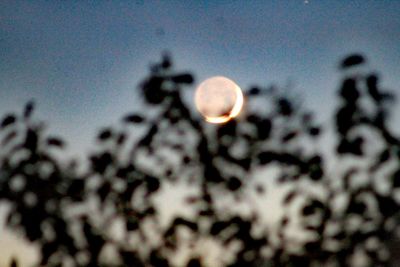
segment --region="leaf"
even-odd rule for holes
[[[150,147],[151,143],[152,143],[153,139],[156,135],[158,132],[158,128],[157,124],[154,124],[148,131],[146,135],[139,141],[138,146],[139,147]]]
[[[3,138],[1,145],[4,146],[11,142],[17,135],[17,132],[15,131],[13,131],[9,133]]]
[[[229,227],[230,227],[230,223],[228,222],[222,221],[218,221],[213,223],[210,230],[210,234],[214,236],[218,235],[224,230]]]
[[[308,162],[310,163],[308,164],[314,165],[318,165],[322,164],[322,157],[320,155],[316,155],[312,157],[311,157]]]
[[[102,236],[101,236],[95,232],[90,224],[86,221],[84,222],[83,231],[84,235],[88,244],[90,244],[89,248],[92,258],[93,259],[97,259],[98,256],[101,250],[105,243],[105,241]]]
[[[162,62],[161,63],[161,67],[166,70],[170,68],[172,65],[171,59],[169,55],[166,52],[163,56]]]
[[[185,198],[185,203],[191,205],[189,204],[194,204],[198,202],[199,201],[199,197],[197,196],[189,196]]]
[[[359,214],[360,215],[364,214],[367,209],[367,207],[364,203],[360,202],[358,202],[352,201],[349,205],[347,209],[347,213]]]
[[[218,129],[217,135],[218,133],[218,138],[220,138],[224,136],[228,136],[232,137],[235,136],[236,132],[237,125],[236,121],[232,120],[225,124],[221,125]]]
[[[159,253],[158,251],[154,250],[150,253],[150,263],[152,266],[163,267],[169,267],[168,260]]]
[[[173,223],[173,227],[177,227],[178,225],[182,225],[187,227],[193,231],[197,231],[198,229],[198,224],[195,222],[190,221],[182,218],[176,218]]]
[[[346,233],[345,231],[341,231],[336,234],[337,235],[332,236],[332,238],[337,240],[340,241],[344,240],[347,236],[346,237]]]
[[[155,104],[153,105],[159,104],[163,101],[167,94],[162,88],[162,83],[163,85],[164,79],[161,77],[153,76],[143,84],[142,89],[143,92],[146,100],[149,104]]]
[[[309,136],[310,135],[314,137],[318,136],[320,134],[321,130],[320,128],[316,127],[312,127],[308,129]]]
[[[102,173],[100,174],[104,173],[108,166],[113,162],[113,158],[111,154],[109,152],[105,152],[98,156],[92,156],[90,159],[92,164],[92,168],[95,172]]]
[[[254,124],[259,122],[261,120],[260,116],[259,116],[255,114],[249,114],[247,117],[247,121],[251,123],[255,123]]]
[[[9,114],[5,116],[2,121],[0,125],[1,130],[2,129],[15,123],[16,121],[16,116],[12,114]]]
[[[287,216],[284,216],[281,221],[280,225],[281,227],[285,227],[289,224],[290,220]]]
[[[136,253],[130,250],[125,250],[121,249],[119,252],[120,256],[121,256],[125,266],[140,267],[145,267],[145,266]]]
[[[130,217],[127,218],[126,227],[127,231],[134,231],[138,229],[139,228],[139,224],[137,219],[130,216]]]
[[[258,136],[258,137],[263,140],[269,138],[271,133],[272,127],[272,123],[270,119],[263,119],[256,123],[257,130]]]
[[[394,95],[393,95],[389,93],[382,93],[378,88],[378,77],[376,74],[372,74],[367,77],[367,86],[368,92],[371,97],[375,102],[379,104],[382,101],[388,100],[392,100],[395,98]]]
[[[124,133],[120,133],[118,136],[117,140],[117,144],[120,145],[121,145],[125,142],[126,138],[126,134]]]
[[[286,134],[282,137],[282,142],[285,143],[290,141],[298,135],[298,132],[297,131],[294,131],[290,132]]]
[[[319,166],[316,167],[311,169],[310,176],[311,179],[315,181],[317,181],[321,180],[324,174],[324,173],[321,167]]]
[[[303,113],[301,120],[302,118],[302,123],[306,125],[309,125],[313,120],[313,114],[309,112],[308,112],[304,114]]]
[[[200,260],[196,258],[193,258],[188,262],[187,267],[201,267],[201,265]]]
[[[231,177],[228,181],[227,185],[228,189],[232,191],[236,191],[242,186],[242,182],[236,177]]]
[[[123,119],[124,122],[127,123],[134,123],[134,124],[138,123],[142,123],[144,120],[145,119],[141,116],[137,114],[132,114],[125,116]]]
[[[192,160],[192,158],[190,156],[186,155],[182,158],[182,163],[186,165],[187,164],[189,164]]]
[[[193,83],[194,80],[192,75],[190,74],[181,74],[179,75],[173,76],[171,77],[172,81],[179,84],[180,83],[190,84]]]
[[[145,179],[146,184],[148,192],[150,193],[154,193],[156,191],[160,188],[160,183],[159,179],[155,178],[156,177],[147,176]]]
[[[106,128],[104,129],[99,133],[97,138],[99,139],[97,140],[104,141],[108,139],[112,136],[112,130],[110,128]]]
[[[341,68],[344,69],[354,66],[359,65],[365,62],[365,61],[364,57],[360,54],[354,54],[352,55],[347,57],[343,60],[341,64]]]
[[[52,241],[54,242],[48,242],[42,245],[41,250],[41,257],[42,255],[41,265],[44,266],[48,264],[48,261],[51,256],[58,250],[57,242]]]
[[[319,210],[321,210],[322,211],[325,207],[323,203],[321,201],[317,200],[312,200],[311,202],[303,207],[302,214],[305,216],[313,215],[314,214]]]
[[[400,169],[398,170],[393,174],[392,179],[392,183],[393,187],[397,189],[398,188],[400,188]]]
[[[82,199],[85,185],[84,182],[84,180],[80,179],[74,179],[68,187],[67,191],[67,195],[73,199],[75,200],[79,200]]]
[[[383,163],[387,161],[388,159],[389,161],[390,155],[390,151],[389,149],[385,149],[379,156],[379,160],[378,161],[379,163]]]
[[[306,167],[304,162],[299,158],[289,153],[280,153],[269,151],[263,151],[258,154],[258,157],[260,164],[268,164],[272,162],[277,162],[289,165],[294,165],[299,167],[303,170]]]
[[[296,191],[293,191],[289,192],[286,196],[283,201],[283,205],[287,205],[294,200],[297,195],[297,192]]]
[[[255,189],[258,194],[263,194],[265,193],[265,189],[263,185],[259,184],[257,185],[256,185]]]
[[[400,206],[392,197],[388,197],[384,196],[376,195],[379,208],[384,218],[387,218],[397,213],[400,207]]]
[[[101,202],[104,202],[108,195],[110,194],[111,190],[111,186],[109,182],[104,182],[102,186],[97,190],[97,194],[99,195]]]
[[[223,181],[223,178],[222,178],[219,170],[214,166],[213,166],[211,162],[208,162],[204,164],[204,170],[205,180],[206,178],[207,182],[214,183],[219,183]]]
[[[23,115],[25,119],[27,119],[31,117],[31,115],[33,112],[35,105],[34,101],[32,100],[28,102],[25,106],[24,112]]]
[[[272,152],[266,151],[265,152],[261,152],[258,156],[258,157],[260,164],[268,164],[275,160],[276,160],[276,154]]]
[[[64,142],[60,138],[54,137],[49,137],[48,139],[47,137],[46,143],[47,141],[47,145],[56,147],[60,148],[64,147]]]
[[[291,103],[288,99],[284,98],[282,98],[278,100],[278,111],[281,115],[286,116],[291,116],[293,112],[293,108]]]
[[[357,89],[356,82],[356,80],[352,78],[345,79],[340,90],[340,94],[343,99],[349,103],[355,103],[358,99],[360,95],[360,94]]]
[[[25,209],[21,214],[21,219],[22,217],[21,223],[25,228],[25,232],[27,239],[33,242],[41,238],[42,238],[43,234],[41,228],[40,229],[40,224],[46,215],[40,210],[36,208],[32,208],[34,209]]]
[[[32,129],[29,129],[26,135],[25,144],[24,142],[24,147],[31,151],[36,151],[37,149],[39,139],[38,135],[36,131]]]
[[[261,91],[258,87],[253,87],[248,91],[248,95],[252,96],[259,95]]]
[[[10,264],[10,267],[18,267],[17,261],[16,258],[13,257]]]
[[[362,156],[363,154],[362,147],[364,140],[362,137],[357,137],[352,140],[343,139],[341,140],[337,149],[338,153],[341,154],[351,154],[357,156]]]
[[[308,242],[304,245],[304,249],[309,253],[317,252],[321,247],[321,245],[319,241],[310,241],[312,242]]]
[[[346,135],[349,130],[353,127],[354,123],[354,119],[353,119],[357,113],[357,109],[355,105],[350,105],[348,104],[339,109],[336,115],[336,125],[338,130],[341,135]]]

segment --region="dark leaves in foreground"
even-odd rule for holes
[[[360,54],[353,54],[353,55],[346,57],[341,63],[341,68],[344,69],[354,66],[359,65],[365,62],[365,61],[364,57]]]
[[[12,140],[14,140],[18,133],[17,131],[12,131],[8,133],[2,140],[1,145],[4,146],[8,145]]]
[[[111,154],[107,152],[105,152],[99,155],[95,155],[91,157],[91,161],[93,170],[98,173],[103,174],[109,165],[113,162],[113,158]]]
[[[111,139],[112,133],[112,129],[108,128],[106,128],[102,130],[98,135],[98,140],[101,141],[105,141],[109,139],[110,137]]]
[[[144,119],[141,115],[135,114],[132,114],[125,116],[123,119],[124,122],[129,123],[138,124],[136,123],[141,123],[145,120]]]
[[[53,137],[49,137],[48,139],[47,137],[47,141],[46,139],[48,145],[54,147],[62,148],[64,145],[64,143],[62,139],[61,138]]]
[[[260,88],[256,87],[253,87],[248,91],[248,95],[253,96],[259,95],[261,91]]]
[[[23,113],[23,115],[25,119],[29,119],[31,116],[33,112],[35,106],[35,102],[33,100],[29,101],[26,105]]]
[[[10,265],[10,267],[18,267],[17,260],[14,258],[12,258]]]
[[[199,259],[195,258],[192,259],[188,262],[187,267],[200,267],[202,266]]]
[[[312,215],[318,212],[319,211],[323,211],[325,208],[325,206],[321,201],[317,200],[313,200],[308,203],[308,204],[304,206],[302,212],[304,216],[307,216]]]
[[[172,61],[166,55],[160,64],[155,65],[151,75],[141,85],[142,93],[149,107],[157,106],[161,115],[151,122],[146,120],[146,111],[129,114],[122,118],[122,128],[114,127],[103,128],[96,137],[101,150],[91,153],[86,171],[81,174],[52,156],[54,149],[64,147],[62,138],[47,135],[41,126],[33,120],[33,101],[26,105],[21,123],[14,127],[18,119],[13,113],[5,116],[0,124],[2,148],[5,152],[0,159],[0,200],[7,200],[12,208],[6,226],[19,230],[29,240],[38,245],[41,252],[41,266],[61,266],[64,258],[76,260],[77,266],[112,267],[101,262],[101,252],[113,245],[121,261],[118,266],[171,266],[171,257],[185,237],[193,237],[185,248],[196,250],[203,238],[216,240],[223,252],[233,253],[234,262],[225,262],[220,266],[322,266],[331,261],[338,266],[348,266],[356,250],[369,246],[365,254],[374,266],[387,266],[387,260],[379,259],[379,251],[367,244],[370,239],[383,240],[394,233],[388,226],[398,224],[399,202],[394,196],[400,186],[400,142],[386,126],[389,111],[385,104],[392,94],[380,91],[377,74],[346,76],[339,90],[340,105],[336,114],[335,129],[337,143],[333,152],[339,160],[350,156],[357,161],[366,160],[366,169],[356,168],[348,161],[333,171],[333,180],[327,174],[325,160],[330,160],[315,141],[324,132],[315,124],[311,113],[305,111],[291,98],[254,87],[248,91],[249,100],[266,96],[271,98],[274,109],[265,113],[252,111],[240,118],[221,125],[209,125],[205,127],[194,117],[182,99],[181,88],[193,82],[193,75],[185,73],[172,73]],[[184,198],[184,206],[194,212],[190,218],[178,213],[165,226],[161,228],[158,203],[164,190],[182,182],[195,191]],[[252,200],[265,194],[263,179],[271,181],[270,193],[283,184],[289,188],[281,200],[283,215],[273,227],[261,225],[261,212],[271,213],[271,206],[262,206],[259,212]],[[297,241],[299,250],[294,254],[287,231],[295,223],[316,239]],[[357,130],[361,127],[379,132],[384,147],[374,154],[370,150],[368,136]],[[389,162],[392,170],[383,177],[388,184],[387,192],[376,190],[377,175]],[[181,266],[200,267],[206,259],[194,251]],[[345,69],[362,64],[366,60],[360,55],[353,55],[342,61],[341,68]],[[264,177],[254,179],[253,172],[276,167],[281,174],[278,178]],[[118,239],[109,231],[115,220],[122,225],[128,235]],[[146,133],[131,145],[130,131],[139,126]],[[246,216],[236,210],[249,200],[251,212]],[[236,202],[221,209],[219,200],[231,198]],[[368,113],[364,107],[366,97],[377,111]],[[335,209],[336,197],[345,197],[341,209]],[[324,246],[333,240],[340,251],[329,250]],[[364,171],[369,180],[359,184],[355,182]],[[305,136],[311,143],[296,142]],[[135,248],[128,237],[135,236]],[[159,235],[159,242],[154,242],[153,234]],[[244,149],[235,154],[236,145]],[[382,242],[379,246],[387,249],[387,244]],[[15,258],[10,266],[18,266]],[[352,229],[353,221],[360,224]],[[229,249],[233,243],[235,248],[234,252]]]
[[[236,177],[231,177],[230,179],[229,177],[228,183],[227,185],[229,190],[233,191],[237,191],[242,185],[242,182]]]
[[[291,102],[287,99],[286,98],[282,98],[278,100],[278,107],[279,113],[283,115],[284,116],[288,116],[292,115],[293,111],[293,107]]]
[[[349,103],[355,103],[358,99],[360,96],[360,94],[357,88],[356,81],[356,80],[352,78],[347,78],[343,83],[339,93],[343,99]]]
[[[33,129],[29,129],[26,134],[25,143],[24,142],[24,147],[30,151],[32,151],[32,152],[37,150],[39,143],[39,137],[37,131]]]
[[[176,75],[171,77],[172,81],[178,84],[189,84],[193,83],[193,78],[191,74],[179,74],[181,75]]]
[[[11,114],[7,115],[3,118],[3,119],[0,125],[0,128],[4,128],[15,123],[16,122],[16,118],[15,115]]]
[[[259,139],[264,140],[270,137],[271,132],[272,128],[272,124],[271,120],[267,118],[262,118],[264,119],[257,120],[255,123],[257,130],[258,137]]]
[[[166,97],[167,96],[167,92],[162,88],[163,83],[165,79],[161,77],[151,77],[150,79],[145,82],[142,88],[144,96],[147,102],[150,104],[156,105],[161,103]]]
[[[381,92],[378,86],[378,77],[376,74],[372,74],[367,77],[367,84],[368,92],[371,97],[375,102],[379,104],[384,101],[387,100],[393,100],[394,98],[394,96],[393,95],[389,93],[385,93]]]

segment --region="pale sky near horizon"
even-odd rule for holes
[[[82,153],[92,146],[96,131],[103,126],[115,125],[124,114],[138,106],[137,84],[148,72],[149,63],[158,61],[163,51],[171,51],[177,70],[190,70],[195,74],[196,84],[210,76],[223,75],[233,79],[244,89],[254,84],[285,86],[292,82],[295,93],[301,95],[309,106],[325,120],[335,103],[334,98],[340,76],[337,66],[340,59],[352,52],[362,52],[368,57],[370,67],[383,74],[383,84],[393,90],[399,89],[400,79],[400,1],[305,1],[300,0],[284,1],[134,1],[4,1],[0,2],[0,114],[21,110],[25,102],[32,98],[36,100],[38,117],[48,122],[52,133],[65,137],[72,151]]]

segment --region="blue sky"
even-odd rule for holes
[[[225,75],[236,81],[243,89],[255,84],[267,85],[274,84],[285,86],[290,82],[310,107],[316,110],[322,119],[326,119],[335,102],[334,98],[340,76],[337,69],[338,61],[344,56],[353,52],[362,52],[368,56],[370,67],[382,73],[384,85],[393,90],[400,89],[400,1],[335,1],[309,0],[307,5],[302,0],[280,1],[40,1],[14,1],[2,0],[0,4],[0,115],[12,111],[20,111],[27,100],[34,98],[38,104],[38,115],[49,123],[51,132],[66,137],[72,151],[86,150],[93,145],[94,136],[100,127],[116,123],[127,112],[138,107],[137,83],[147,75],[149,64],[158,60],[163,51],[170,50],[178,69],[193,71],[197,82],[214,75]]]

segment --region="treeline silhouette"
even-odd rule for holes
[[[60,138],[49,135],[43,122],[34,118],[35,102],[28,102],[21,114],[8,114],[2,119],[0,127],[0,200],[10,205],[6,227],[22,234],[41,249],[40,266],[157,266],[239,266],[390,266],[393,262],[391,246],[396,240],[398,221],[400,177],[400,142],[387,125],[390,108],[395,96],[382,90],[377,73],[358,70],[366,61],[362,55],[354,54],[345,58],[339,66],[344,78],[338,91],[338,102],[333,129],[334,152],[327,156],[318,142],[328,130],[313,120],[313,114],[288,95],[274,88],[253,87],[246,90],[246,109],[239,119],[220,125],[210,125],[195,116],[183,99],[183,93],[194,81],[192,74],[175,72],[169,57],[165,55],[159,64],[152,65],[150,75],[141,83],[140,88],[147,109],[126,115],[118,126],[102,128],[97,137],[99,149],[88,156],[89,166],[82,172],[77,169],[78,162],[61,157],[65,144]],[[168,185],[173,187],[182,185],[190,191],[183,200],[182,206],[191,210],[191,217],[179,212],[166,225],[161,215],[162,208],[155,199],[164,191],[168,191]],[[257,208],[251,204],[253,200],[269,194],[277,187],[288,187],[279,206]],[[279,207],[285,215],[274,225],[263,222],[261,218]],[[265,174],[262,179],[275,181],[274,187],[267,187],[253,176],[257,172],[262,176],[263,170],[276,169],[276,178]],[[215,263],[206,258],[219,249]],[[333,172],[326,167],[331,160],[337,163]],[[297,239],[291,232],[294,227],[303,236]],[[14,259],[9,266],[18,266],[18,259]],[[231,202],[228,206],[220,205],[225,199]],[[247,205],[243,213],[240,208],[241,204]]]

